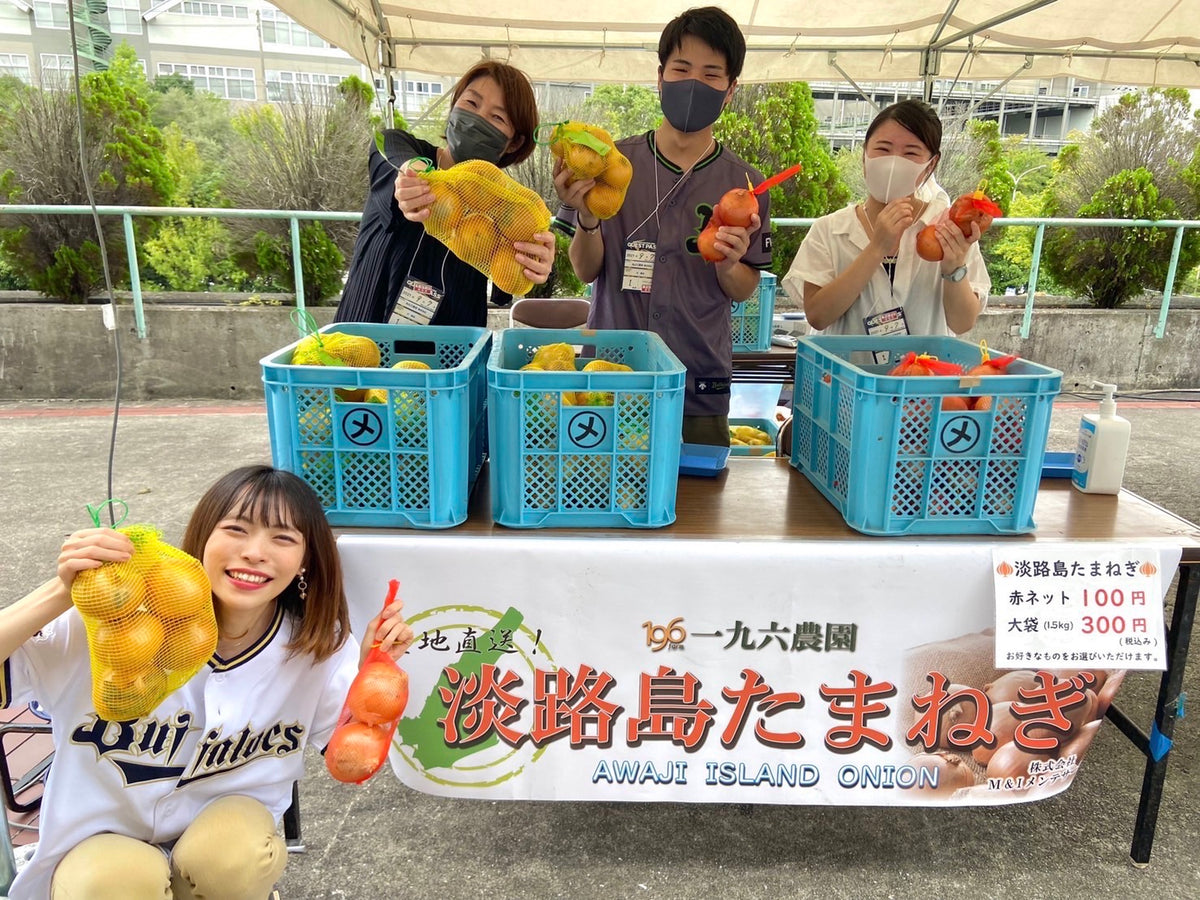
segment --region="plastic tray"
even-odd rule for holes
[[[726,468],[732,448],[713,445],[698,444],[683,442],[681,446],[679,464],[679,474],[684,475],[708,477],[714,477]]]
[[[487,366],[493,519],[503,525],[515,527],[660,527],[674,521],[686,370],[656,334],[639,331],[509,329],[498,334]],[[632,372],[520,371],[540,346],[564,342],[576,348],[579,369],[592,357],[632,366]],[[598,402],[579,404],[580,395]]]
[[[466,520],[468,499],[486,454],[486,363],[491,333],[482,328],[341,323],[320,328],[321,333],[333,331],[372,338],[381,350],[380,369],[291,365],[294,343],[261,360],[273,463],[304,478],[321,499],[330,523],[337,526],[448,528]],[[373,388],[386,390],[386,403],[353,399],[347,392]],[[394,370],[389,367],[400,359],[422,360],[430,370]]]
[[[1073,474],[1076,455],[1073,451],[1049,451],[1044,454],[1042,473],[1042,478],[1071,478]]]
[[[1060,390],[1062,373],[1026,360],[1014,361],[1007,374],[976,378],[887,376],[887,372],[908,352],[927,353],[969,368],[980,362],[978,345],[951,337],[889,336],[803,336],[797,349],[791,460],[835,506],[850,526],[866,534],[1004,534],[1034,531],[1032,513],[1041,474],[1053,400]],[[987,409],[962,411],[942,408],[946,395],[992,398]],[[886,359],[856,365],[851,359],[872,359],[875,353]]]

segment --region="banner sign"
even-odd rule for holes
[[[591,538],[395,533],[339,537],[355,633],[374,615],[394,577],[417,639],[401,663],[410,676],[410,702],[396,732],[390,763],[407,786],[436,795],[474,798],[896,805],[967,805],[1017,802],[1056,794],[1069,785],[1124,674],[1123,666],[1069,661],[996,666],[997,603],[991,543],[758,542]],[[1179,548],[1159,547],[1152,558],[1166,585],[1181,556]]]
[[[1012,545],[993,549],[997,622],[995,662],[998,667],[1038,665],[1071,665],[1166,670],[1166,656],[1162,582],[1158,551],[1149,547],[1134,547],[1090,549],[1088,544]]]

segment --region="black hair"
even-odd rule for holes
[[[689,9],[667,24],[660,37],[658,52],[660,66],[665,66],[671,53],[678,49],[685,35],[694,36],[725,57],[727,72],[731,82],[740,77],[746,54],[745,39],[735,20],[719,7],[711,6]]]
[[[923,143],[933,156],[938,156],[940,152],[942,133],[942,124],[935,110],[928,104],[918,99],[907,99],[891,105],[879,112],[868,127],[864,140],[864,146],[870,139],[873,132],[886,121],[895,121],[913,134]]]

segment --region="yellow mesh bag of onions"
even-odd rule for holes
[[[596,179],[596,185],[584,195],[584,202],[590,212],[603,221],[615,216],[623,204],[632,175],[632,166],[628,159],[617,149],[609,133],[605,129],[575,121],[569,121],[555,125],[549,144],[551,153],[562,161],[576,179]]]
[[[443,243],[460,259],[487,275],[499,288],[515,296],[525,295],[533,286],[516,257],[515,242],[531,242],[535,233],[548,231],[551,218],[548,208],[536,193],[518,183],[492,163],[480,160],[468,160],[444,170],[429,169],[415,174],[429,182],[435,200],[424,226],[429,234]]]
[[[199,560],[162,541],[160,533],[150,525],[133,525],[117,529],[128,536],[136,548],[129,562],[111,563],[79,573],[72,584],[71,598],[85,624],[91,661],[93,701],[99,716],[110,721],[129,721],[149,714],[166,696],[189,680],[211,658],[217,644],[217,629],[209,581]]]

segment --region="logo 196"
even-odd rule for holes
[[[688,634],[682,624],[683,617],[676,617],[664,626],[648,621],[642,623],[642,627],[646,629],[646,645],[651,648],[652,652],[656,652],[666,649],[680,649]]]

